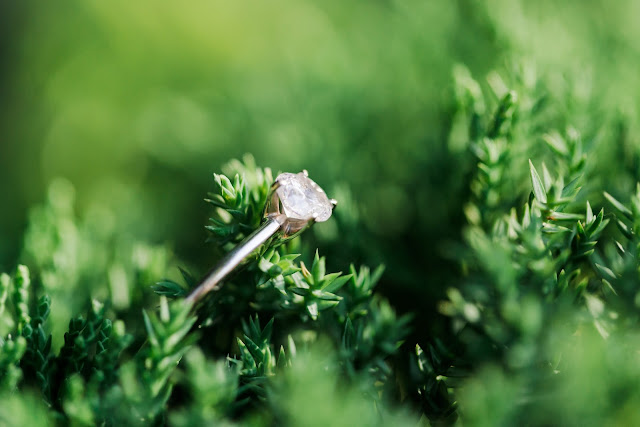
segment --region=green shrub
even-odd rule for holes
[[[557,175],[528,161],[529,192],[517,190],[521,173],[513,169],[526,151],[515,148],[536,131],[525,123],[541,112],[522,108],[515,91],[502,95],[489,114],[481,97],[463,107],[469,121],[469,149],[478,160],[465,210],[468,223],[457,255],[462,274],[460,283],[447,291],[447,299],[439,303],[440,312],[451,318],[452,333],[422,342],[406,341],[411,328],[420,327],[407,315],[399,315],[374,289],[384,270],[351,267],[349,274],[326,272],[326,259],[317,253],[307,265],[296,251],[297,241],[267,250],[212,294],[194,313],[181,300],[198,282],[182,268],[182,279],[163,279],[152,288],[160,295],[159,306],[138,314],[126,313],[130,334],[118,316],[136,306],[112,303],[131,288],[95,281],[96,290],[83,288],[90,280],[77,273],[106,266],[76,252],[65,252],[66,265],[56,266],[59,251],[69,251],[68,239],[77,239],[74,245],[110,252],[82,235],[83,224],[59,206],[64,197],[54,197],[33,216],[25,248],[36,267],[35,285],[26,266],[20,265],[13,276],[2,274],[0,298],[4,331],[0,369],[5,404],[20,410],[32,396],[40,396],[42,416],[76,424],[173,424],[242,423],[303,425],[416,424],[420,419],[449,424],[460,418],[470,424],[546,424],[637,420],[636,366],[637,276],[640,191],[626,205],[605,192],[612,214],[595,213],[589,202],[580,197],[589,157],[575,128],[563,135],[552,130],[542,136]],[[257,226],[273,178],[270,170],[257,168],[248,160],[229,164],[234,178],[214,175],[218,190],[206,199],[213,206],[208,239],[224,253]],[[74,315],[56,347],[51,333],[61,329],[63,310],[58,313],[47,292],[60,297],[58,304],[84,300],[96,293],[105,295],[106,306],[94,299],[86,317]],[[135,258],[119,280],[129,283],[142,274],[151,275]],[[477,87],[468,74],[458,69],[460,93]],[[128,301],[149,301],[149,295],[140,300],[139,290],[124,297]],[[167,258],[163,255],[159,271],[167,271]],[[61,191],[62,183],[54,183],[51,192]],[[66,286],[51,286],[64,278]],[[97,270],[86,277],[99,277]]]
[[[0,310],[0,425],[143,425],[634,425],[640,422],[638,389],[640,178],[638,139],[638,6],[628,0],[565,3],[504,0],[442,2],[382,1],[363,4],[283,0],[277,4],[201,2],[194,6],[131,2],[0,6],[8,60],[0,82],[2,134],[0,176],[3,203],[0,234]],[[249,151],[263,164],[292,171],[305,168],[339,203],[333,218],[283,246],[263,251],[193,312],[181,303],[209,267],[256,228],[274,175],[248,156],[228,163],[207,183],[204,178],[222,163]],[[209,186],[215,190],[199,203]]]

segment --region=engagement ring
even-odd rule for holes
[[[276,246],[298,235],[315,222],[323,222],[329,219],[336,204],[336,200],[328,198],[322,188],[309,178],[306,170],[297,174],[289,173],[283,173],[278,176],[271,188],[264,210],[262,225],[240,243],[221,260],[219,264],[210,271],[205,278],[184,300],[189,304],[194,304],[210,291],[218,289],[222,281],[241,264],[259,250],[263,245]]]

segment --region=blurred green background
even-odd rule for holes
[[[592,136],[610,112],[626,119],[624,148],[603,141],[597,148],[604,157],[597,167],[605,170],[624,158],[629,173],[617,185],[625,189],[637,176],[637,126],[640,83],[639,2],[476,0],[343,2],[281,1],[105,2],[92,0],[68,2],[1,2],[0,16],[0,269],[10,270],[19,258],[30,207],[44,202],[50,181],[62,176],[75,186],[76,213],[95,223],[95,231],[158,244],[169,244],[176,257],[200,274],[211,265],[212,249],[206,245],[204,227],[210,211],[202,200],[213,185],[211,174],[232,158],[251,153],[259,164],[280,172],[304,169],[341,203],[334,221],[317,227],[304,241],[308,247],[318,246],[333,270],[346,269],[350,262],[388,265],[381,289],[399,309],[432,312],[455,275],[445,248],[458,239],[464,223],[462,205],[468,194],[471,154],[449,143],[455,105],[452,74],[455,64],[463,63],[479,80],[514,59],[523,59],[556,78],[557,87],[570,86],[574,102],[590,106],[587,114],[575,114],[573,125]],[[613,150],[624,155],[606,157]]]

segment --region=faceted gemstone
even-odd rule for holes
[[[279,184],[276,192],[280,200],[286,215],[290,218],[304,220],[308,220],[314,217],[317,222],[326,221],[331,215],[333,206],[322,189],[316,183],[310,179],[303,173],[294,174],[290,173],[283,173],[278,176],[276,180]]]

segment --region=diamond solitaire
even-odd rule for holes
[[[287,173],[282,173],[277,177],[276,182],[278,185],[276,192],[280,200],[285,215],[290,218],[300,220],[308,220],[313,219],[317,222],[323,222],[330,218],[332,212],[333,206],[323,190],[303,172],[297,174]]]
[[[329,219],[337,202],[332,199],[328,199],[324,191],[312,180],[308,176],[306,170],[296,174],[290,173],[282,173],[276,179],[273,185],[265,207],[264,217],[280,223],[279,239],[290,239],[311,225],[315,222],[323,222]]]

